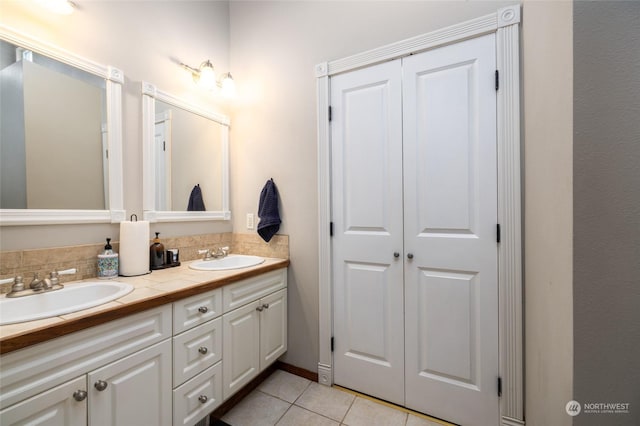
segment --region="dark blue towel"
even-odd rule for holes
[[[269,179],[266,183],[261,192],[260,196],[258,214],[260,220],[257,227],[258,234],[267,242],[278,232],[281,221],[278,208],[278,192],[273,179]]]
[[[200,186],[197,184],[192,190],[189,199],[188,204],[187,211],[206,211]]]

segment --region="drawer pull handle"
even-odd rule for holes
[[[98,380],[94,385],[95,388],[99,391],[103,391],[108,387],[108,383],[107,382],[102,380]]]
[[[87,393],[86,391],[82,390],[78,390],[73,393],[73,398],[77,401],[82,401],[86,399],[88,394]]]
[[[205,354],[209,351],[208,350],[207,348],[203,346],[204,347],[200,347],[198,350],[199,353],[204,355]]]
[[[208,312],[208,307],[204,306],[202,306],[198,308],[198,311],[203,314]]]
[[[261,306],[265,309],[268,309],[269,308],[269,304],[267,303],[265,304],[264,304]]]
[[[198,399],[200,402],[204,404],[205,403],[208,401],[208,397],[204,395],[200,395]]]
[[[265,309],[264,308],[263,306],[260,306],[256,307],[256,310],[260,312],[261,312]]]

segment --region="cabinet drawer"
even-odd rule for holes
[[[222,363],[218,362],[217,364],[209,368],[197,376],[177,388],[173,392],[173,426],[183,425],[184,426],[195,424],[219,406],[222,401]]]
[[[171,336],[171,306],[168,305],[146,311],[33,346],[3,355],[0,365],[0,409],[35,395],[103,365],[133,353]]]
[[[287,283],[287,269],[280,269],[233,284],[223,287],[223,309],[225,313],[246,304],[259,299],[264,296],[286,287]]]
[[[173,381],[175,387],[209,367],[221,360],[222,356],[222,318],[218,318],[183,333],[173,338]]]
[[[196,326],[204,323],[221,315],[222,311],[222,288],[187,298],[174,303],[173,306],[173,331],[174,335]]]

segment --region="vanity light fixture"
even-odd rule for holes
[[[37,3],[41,6],[45,8],[54,13],[62,15],[68,15],[72,14],[77,7],[76,3],[70,0],[38,0]]]
[[[221,88],[221,92],[224,97],[233,97],[235,94],[235,83],[230,72],[224,73],[221,82],[217,80],[213,65],[210,60],[207,59],[197,68],[192,67],[183,63],[179,63],[182,67],[188,70],[192,73],[192,77],[195,83],[207,90],[212,90],[216,86]]]

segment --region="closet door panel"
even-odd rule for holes
[[[334,340],[335,383],[364,392],[400,404],[404,403],[403,281],[402,252],[402,138],[401,115],[401,64],[399,60],[336,76],[331,79],[332,133],[332,220],[334,224],[333,248],[334,276]]]
[[[461,424],[499,424],[499,404],[496,387],[498,371],[497,214],[496,112],[495,73],[495,36],[491,34],[403,59],[404,163],[405,204],[404,209],[405,250],[414,256],[406,259],[405,280],[405,323],[407,406]],[[468,407],[464,410],[455,409],[461,406]]]

